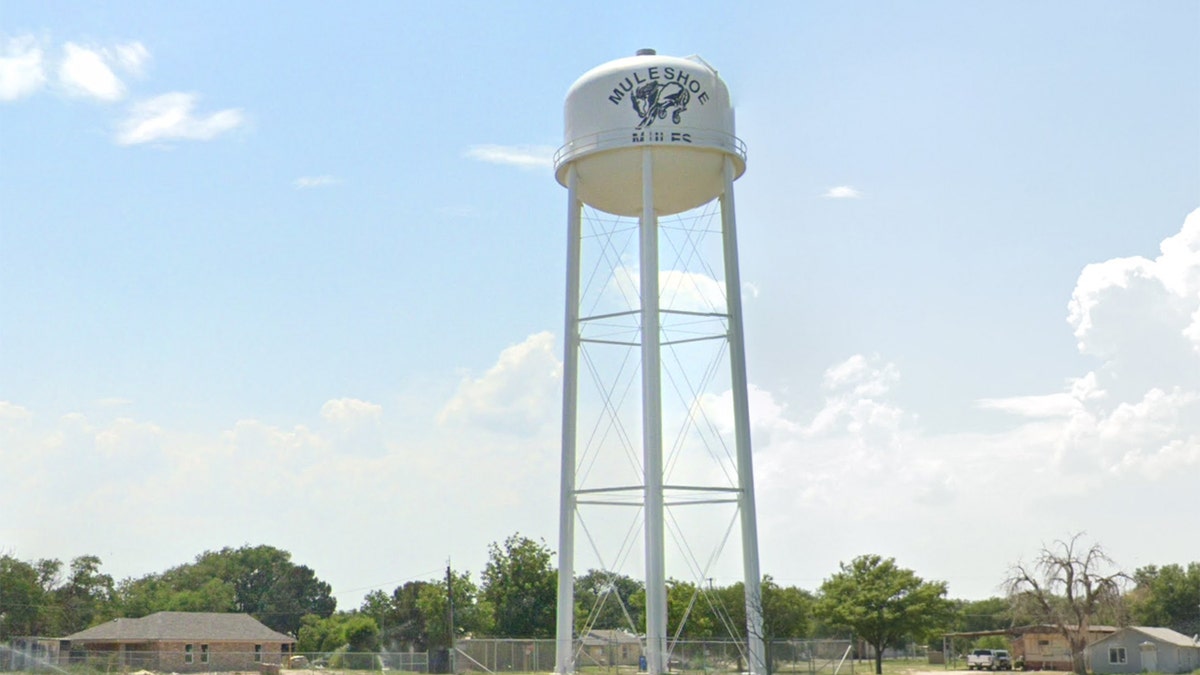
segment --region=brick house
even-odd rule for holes
[[[295,651],[295,639],[271,629],[247,614],[195,612],[160,612],[139,618],[119,618],[63,638],[61,652],[68,655],[71,663],[104,659],[117,666],[181,673],[195,672],[259,670],[265,664],[281,664]]]

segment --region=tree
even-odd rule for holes
[[[336,614],[330,617],[323,618],[311,613],[302,618],[297,640],[297,651],[309,653],[324,653],[331,652],[345,645],[345,637],[343,631],[344,615]]]
[[[40,611],[45,597],[37,569],[31,564],[17,559],[9,555],[2,555],[0,559],[0,642],[5,642],[15,635],[39,635]]]
[[[680,637],[690,639],[712,639],[715,635],[718,621],[708,601],[702,594],[702,589],[693,583],[674,579],[667,579],[667,630],[668,636],[680,635]]]
[[[589,629],[622,629],[636,633],[640,631],[643,620],[640,612],[631,605],[631,599],[642,587],[641,582],[615,572],[593,569],[575,579],[575,604],[576,630],[580,634]]]
[[[908,636],[917,636],[930,630],[950,616],[952,605],[945,597],[947,591],[945,581],[926,582],[910,570],[898,567],[892,558],[884,559],[877,555],[866,555],[855,558],[850,564],[840,563],[840,571],[823,582],[814,611],[832,626],[849,630],[875,649],[875,673],[882,674],[882,653],[887,646],[900,644]]]
[[[223,580],[232,586],[234,598],[230,611],[249,613],[269,627],[280,632],[297,635],[303,615],[312,614],[322,617],[330,617],[337,608],[329,584],[320,580],[309,567],[292,563],[290,552],[265,545],[205,552],[199,555],[194,563],[169,570],[162,578],[177,591],[201,589],[213,579]]]
[[[952,626],[955,632],[979,632],[1005,629],[1011,625],[1011,615],[1010,606],[1006,598],[992,597],[987,599],[975,601],[966,601],[960,600],[954,601],[955,608]]]
[[[406,650],[427,651],[429,642],[424,616],[421,612],[418,603],[422,589],[431,583],[423,581],[410,581],[401,586],[396,587],[390,595],[381,591],[372,591],[366,596],[360,609],[360,613],[376,618],[380,625],[381,641],[387,648],[394,650]]]
[[[115,585],[111,576],[100,572],[101,559],[93,555],[85,555],[74,558],[71,562],[69,574],[66,583],[54,590],[53,594],[59,613],[57,629],[62,635],[77,632],[108,619],[114,614]]]
[[[1053,625],[1066,640],[1071,651],[1074,673],[1086,675],[1085,652],[1093,619],[1105,609],[1119,614],[1124,583],[1130,578],[1123,571],[1110,571],[1114,564],[1098,543],[1085,547],[1081,541],[1084,533],[1077,533],[1068,540],[1059,540],[1043,548],[1031,564],[1017,563],[1011,569],[1004,586],[1015,610],[1029,613],[1042,623]]]
[[[808,637],[810,633],[812,610],[814,599],[811,593],[795,587],[781,587],[768,575],[764,575],[760,585],[761,593],[759,612],[763,619],[761,636],[765,650],[764,657],[768,672],[773,672],[773,641],[790,638]],[[700,612],[713,626],[712,639],[746,640],[746,604],[744,583],[739,581],[724,587],[710,587],[702,592],[693,614]],[[743,666],[739,658],[739,670]]]
[[[131,618],[141,617],[160,611],[221,612],[233,612],[235,604],[235,590],[232,584],[222,579],[210,578],[194,587],[175,587],[162,574],[151,574],[137,579],[125,579],[118,583],[116,590],[116,605],[121,616]]]
[[[479,590],[471,580],[469,573],[451,573],[451,586],[453,590],[453,626],[455,639],[470,634],[485,634],[491,631],[493,619],[493,607],[480,598]],[[425,627],[427,648],[447,648],[451,646],[449,618],[450,599],[445,582],[429,582],[420,587],[416,604]]]
[[[1000,597],[993,597],[976,601],[952,600],[954,607],[952,619],[948,627],[955,633],[965,633],[1002,630],[1014,625],[1013,616],[1008,599]],[[963,637],[954,637],[950,646],[953,653],[962,653],[974,647],[989,648],[991,645]],[[930,646],[937,651],[942,651],[941,640],[937,640],[936,648],[931,641]],[[1007,641],[1002,640],[1002,644],[996,645],[992,648],[1008,649]],[[1023,623],[1033,623],[1031,619]]]
[[[1186,569],[1177,564],[1169,564],[1160,568],[1153,565],[1137,569],[1133,576],[1136,586],[1130,594],[1131,614],[1137,625],[1169,627],[1186,635],[1200,634],[1200,562],[1191,562]]]
[[[495,634],[500,637],[545,638],[553,637],[555,632],[557,589],[557,573],[551,563],[552,554],[545,544],[514,534],[506,539],[502,546],[494,542],[490,545],[490,557],[482,576],[482,596],[495,610]]]
[[[374,618],[361,615],[352,615],[343,623],[342,632],[346,646],[347,656],[344,667],[356,669],[374,669],[375,663],[374,654],[379,650],[379,629]]]

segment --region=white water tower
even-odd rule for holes
[[[729,92],[715,70],[698,57],[667,57],[642,49],[635,56],[611,61],[584,74],[569,90],[565,102],[565,143],[555,156],[556,180],[568,189],[568,250],[565,337],[556,673],[576,671],[574,588],[577,522],[592,541],[584,513],[588,509],[624,509],[641,514],[646,596],[645,654],[650,675],[665,673],[670,655],[665,564],[665,524],[675,525],[674,510],[723,504],[734,510],[725,536],[740,525],[742,575],[746,594],[746,659],[752,674],[765,674],[758,553],[733,190],[733,183],[745,170],[745,146],[736,138]],[[678,354],[690,346],[719,344],[723,368],[706,368],[703,377],[673,376],[663,363],[664,349],[672,364],[684,360]],[[710,450],[722,470],[689,472],[676,468],[690,463],[688,445],[704,433],[723,437],[727,459]],[[597,388],[598,423],[581,425],[580,364]],[[716,424],[704,404],[716,400],[699,386],[714,380],[724,381],[721,401],[731,402],[730,424]],[[623,451],[634,475],[628,480],[609,478],[592,468],[607,455]],[[679,221],[683,242],[660,254],[660,237],[684,214],[699,214]],[[624,288],[629,308],[614,308],[584,297],[619,296]],[[682,272],[682,265],[701,260],[706,252],[719,261],[699,272]],[[664,417],[664,371],[678,405]],[[589,210],[601,234],[583,232]],[[584,270],[582,263],[590,246],[598,266]],[[679,431],[668,440],[664,459],[664,421]],[[698,243],[705,233],[714,233],[715,244],[707,249]],[[701,583],[708,570],[697,561],[693,577]],[[627,350],[628,357],[605,358],[603,350]],[[660,261],[674,251],[678,263],[664,269]],[[600,528],[620,518],[602,514]],[[706,217],[718,224],[691,226]],[[693,291],[680,291],[683,283],[692,283]],[[636,420],[622,420],[632,410]]]

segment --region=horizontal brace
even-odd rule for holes
[[[661,346],[667,346],[704,341],[719,339],[727,339],[728,337],[727,333],[718,335],[708,336],[663,342],[662,341]]]
[[[594,488],[578,489],[573,492],[576,494],[612,493],[619,492],[640,491],[644,489],[644,486],[636,485],[638,486],[623,486],[604,488]]]
[[[634,347],[640,346],[641,342],[629,342],[610,340],[606,340],[586,338],[580,338],[579,342],[584,343],[603,344]]]
[[[640,502],[625,502],[613,501],[591,500],[577,500],[575,504],[582,505],[592,505],[615,506],[628,506],[641,507],[644,505]]]
[[[732,499],[715,499],[711,500],[699,500],[691,501],[665,502],[664,506],[681,506],[700,505],[723,504],[736,504],[740,500]]]
[[[631,310],[626,311],[590,316],[588,317],[581,317],[578,321],[583,322],[612,318],[627,316],[633,316],[642,314],[640,310]]]
[[[741,492],[741,488],[733,487],[705,486],[664,485],[662,489],[667,490],[692,491],[701,492],[717,492],[736,493]]]
[[[729,318],[728,313],[708,312],[699,312],[682,310],[664,309],[660,309],[660,313],[665,314],[683,315],[703,317],[722,318]]]

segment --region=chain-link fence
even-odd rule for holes
[[[459,641],[455,652],[398,652],[360,653],[341,650],[327,653],[299,653],[266,655],[261,652],[229,650],[201,650],[189,653],[182,650],[142,651],[120,648],[65,651],[50,658],[25,658],[8,647],[8,658],[0,659],[0,671],[42,672],[69,675],[153,673],[198,674],[221,673],[271,675],[366,675],[370,673],[550,673],[556,668],[555,640],[468,639]],[[850,642],[831,640],[792,640],[768,642],[765,649],[771,673],[778,675],[854,675],[854,662],[846,658]],[[672,644],[669,656],[669,671],[679,675],[734,675],[747,672],[746,644],[733,641],[680,641]],[[638,636],[617,634],[611,639],[590,638],[575,642],[576,672],[589,675],[634,675],[645,670],[642,645]]]
[[[454,662],[454,672],[514,673],[551,672],[555,666],[555,640],[471,639],[459,641]],[[854,673],[854,661],[848,658],[851,642],[844,640],[788,640],[768,642],[765,646],[771,674],[839,675]],[[681,641],[673,643],[669,657],[669,670],[680,675],[743,673],[747,671],[746,644],[734,641]],[[617,636],[608,640],[592,638],[575,642],[576,672],[594,674],[632,675],[645,669],[641,641],[634,636]]]
[[[282,660],[278,653],[270,656],[255,651],[207,650],[188,652],[181,650],[133,650],[122,648],[63,651],[51,657],[33,658],[9,648],[0,660],[0,671],[40,672],[67,675],[98,673],[135,673],[139,672],[187,674],[223,673],[273,675],[364,675],[369,672],[430,673],[430,655],[426,652],[396,652],[360,653],[341,650],[327,653],[304,653],[288,654]]]

